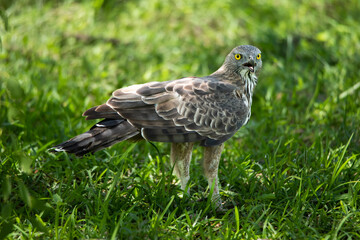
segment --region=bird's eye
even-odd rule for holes
[[[260,59],[261,58],[261,54],[258,54],[257,57],[257,59]]]
[[[240,60],[242,56],[240,55],[242,54],[235,54],[235,56],[234,56],[236,60]]]

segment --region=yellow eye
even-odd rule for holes
[[[241,58],[241,54],[235,54],[235,56],[234,56],[236,60],[240,60]]]
[[[261,54],[258,54],[257,57],[257,59],[260,59],[261,58]]]

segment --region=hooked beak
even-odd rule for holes
[[[256,64],[255,63],[253,59],[250,59],[249,61],[243,64],[243,66],[248,67],[251,72],[254,72],[254,68]]]

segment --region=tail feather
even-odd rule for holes
[[[169,128],[148,128],[142,129],[141,135],[146,139],[146,140],[160,142],[173,142],[177,143],[188,142],[196,142],[204,139],[206,138],[193,131],[192,132],[188,131],[186,131],[184,127],[171,127],[173,128],[167,127]]]
[[[139,134],[138,129],[134,127],[124,119],[118,120],[106,119],[94,125],[89,131],[74,137],[65,142],[58,145],[51,149],[55,152],[64,151],[71,153],[73,153],[78,156],[82,156],[88,153],[93,153],[102,149],[110,146],[118,142],[126,140],[134,137]]]

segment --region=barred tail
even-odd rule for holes
[[[74,154],[78,156],[82,156],[88,153],[93,153],[102,149],[110,146],[118,142],[126,140],[131,138],[139,134],[139,131],[125,120],[123,119],[118,120],[110,119],[106,119],[96,124],[88,131],[84,133],[74,137],[70,139],[65,142],[53,147],[51,150],[55,152],[63,151]]]

